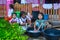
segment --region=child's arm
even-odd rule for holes
[[[46,22],[47,28],[51,28],[52,26],[53,25],[49,24],[49,22]]]
[[[19,23],[23,26],[25,26],[27,24],[25,23]]]
[[[27,14],[26,19],[27,17],[27,22],[30,26],[31,24],[31,19]]]
[[[34,30],[36,30],[36,23],[34,21]]]
[[[31,20],[27,20],[27,22],[30,26],[31,24]]]
[[[19,23],[19,19],[17,17],[17,23]]]
[[[37,30],[39,30],[42,26],[43,23],[41,23],[41,24]]]

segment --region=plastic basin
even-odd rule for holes
[[[47,40],[59,40],[60,34],[60,30],[52,29],[46,29],[44,32],[44,36],[45,36]]]

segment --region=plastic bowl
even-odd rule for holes
[[[59,40],[60,34],[60,30],[53,29],[51,28],[52,29],[47,29],[44,31],[44,35],[47,40]]]
[[[27,29],[27,34],[32,37],[39,37],[41,32],[40,31],[28,30]]]

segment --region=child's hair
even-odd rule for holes
[[[17,16],[17,14],[15,13],[12,13],[12,17],[13,15],[14,14]]]
[[[24,13],[24,15],[28,14],[26,12],[22,11],[21,10],[20,18]]]
[[[9,7],[14,9],[13,4],[8,5],[11,6]]]
[[[43,18],[41,19],[44,19],[44,16],[42,12],[38,12],[40,13],[37,15],[41,14]],[[39,19],[39,18],[38,17],[38,19]]]

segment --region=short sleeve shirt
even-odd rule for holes
[[[19,19],[16,17],[17,18],[13,18],[9,21],[10,23],[14,22],[19,23]]]
[[[46,26],[45,21],[46,20],[36,20],[35,22],[37,27],[40,27],[41,23],[44,23],[42,25],[43,27]]]

